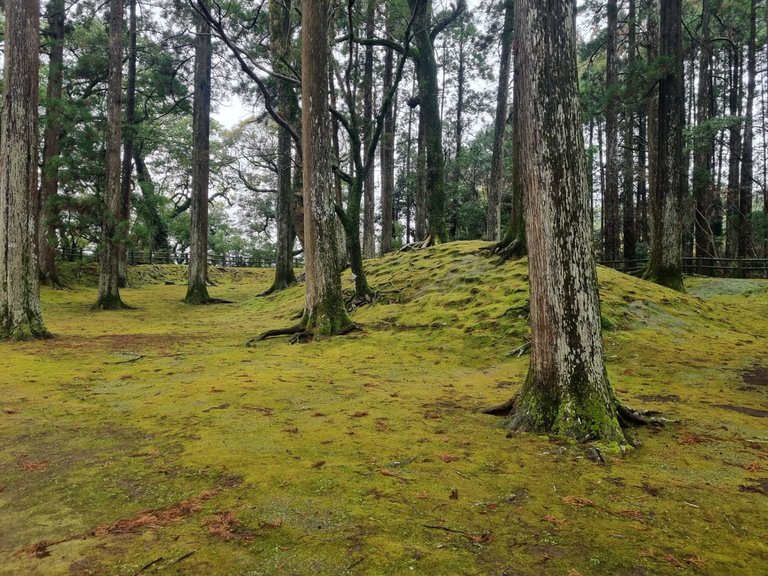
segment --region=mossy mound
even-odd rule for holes
[[[244,347],[246,338],[294,323],[303,306],[303,285],[262,298],[255,297],[272,283],[272,270],[226,272],[210,290],[212,297],[233,301],[235,305],[194,307],[182,303],[186,287],[181,267],[132,270],[134,287],[121,292],[133,311],[92,312],[96,288],[87,282],[68,290],[43,290],[44,320],[56,338],[45,342],[0,343],[0,574],[59,575],[207,574],[214,575],[392,574],[565,575],[763,574],[768,561],[764,532],[768,506],[768,282],[749,280],[749,287],[701,278],[685,280],[690,294],[680,294],[604,268],[599,270],[609,376],[619,397],[630,406],[661,409],[679,424],[635,432],[642,445],[629,456],[602,464],[591,461],[585,448],[552,438],[522,435],[507,439],[499,421],[477,410],[510,398],[525,376],[528,358],[509,354],[528,337],[526,262],[500,266],[479,253],[480,243],[457,243],[365,262],[371,284],[382,293],[379,302],[353,312],[363,331],[293,347],[281,338]]]

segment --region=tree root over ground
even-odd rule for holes
[[[276,329],[266,331],[258,336],[250,339],[246,341],[246,347],[253,347],[256,343],[267,339],[286,335],[290,335],[289,343],[292,344],[309,342],[315,338],[314,331],[308,329],[300,323],[286,328]],[[352,332],[362,330],[360,326],[352,322],[351,324],[333,333],[332,336],[339,336],[348,334]]]
[[[433,235],[429,235],[425,240],[410,243],[403,246],[398,250],[398,253],[424,249],[435,245],[435,240]]]
[[[483,248],[479,251],[489,254],[491,256],[498,256],[499,258],[495,264],[499,266],[510,260],[516,260],[521,258],[526,255],[525,245],[520,239],[516,238],[509,240],[505,238],[500,241]]]

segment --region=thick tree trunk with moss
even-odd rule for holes
[[[346,330],[351,324],[344,307],[338,262],[335,202],[333,191],[333,174],[330,155],[331,150],[330,121],[328,107],[328,85],[329,33],[330,0],[316,0],[302,5],[302,131],[304,202],[304,240],[306,291],[305,307],[302,322],[303,326],[317,335],[329,335]]]
[[[620,257],[620,221],[619,198],[619,170],[618,141],[618,117],[616,92],[618,88],[618,76],[616,50],[616,40],[618,24],[618,17],[617,0],[609,0],[607,6],[607,17],[606,92],[605,128],[606,132],[606,166],[605,187],[603,200],[604,214],[605,220],[604,231],[604,258],[609,261],[617,261]]]
[[[683,142],[683,129],[685,120],[681,24],[681,0],[665,0],[661,5],[660,15],[659,56],[666,64],[659,82],[655,155],[655,178],[650,189],[651,247],[648,265],[644,278],[676,290],[683,290],[682,263],[682,229],[681,216],[684,187]]]
[[[121,221],[120,199],[121,161],[120,163],[123,41],[123,2],[119,0],[110,0],[109,33],[109,75],[107,101],[107,117],[105,185],[102,219],[101,263],[98,296],[94,308],[106,310],[120,309],[125,307],[120,297],[118,272],[119,262],[119,244],[123,241],[124,227]]]
[[[371,43],[365,46],[365,57],[363,81],[364,117],[364,138],[366,154],[374,154],[374,150],[368,148],[373,137],[374,119],[374,81],[373,77],[374,59],[374,47]],[[365,258],[375,258],[375,171],[371,169],[366,172],[364,187],[363,235],[362,253]],[[366,19],[365,32],[366,38],[372,40],[375,32],[375,11],[377,0],[368,0],[366,6]],[[368,157],[364,160],[368,165]]]
[[[210,158],[209,141],[210,137],[211,77],[211,59],[212,55],[210,26],[204,18],[196,17],[195,63],[194,83],[192,173],[192,185],[190,255],[188,286],[185,302],[192,304],[201,304],[210,300],[207,288],[208,252],[208,195],[210,168]]]
[[[490,178],[488,192],[488,203],[486,223],[486,238],[491,241],[500,241],[500,223],[501,219],[500,210],[501,198],[506,183],[504,171],[505,155],[506,127],[507,123],[509,94],[510,68],[513,36],[514,4],[513,0],[506,0],[504,4],[505,15],[501,41],[501,51],[494,128],[494,135]]]
[[[275,276],[269,293],[286,288],[296,283],[296,279],[293,267],[293,247],[295,238],[292,176],[291,137],[287,129],[279,127],[277,158],[276,162],[278,177],[278,192],[276,206],[276,221],[277,227]],[[285,75],[290,73],[285,62],[290,56],[291,4],[290,0],[271,0],[270,5],[270,53],[273,69]],[[289,118],[292,105],[292,87],[279,80],[277,104],[279,114],[285,118]]]
[[[137,27],[136,6],[136,0],[129,0],[128,61],[128,70],[125,107],[125,119],[123,135],[123,157],[121,171],[121,191],[120,206],[121,220],[124,224],[126,236],[130,226],[131,200],[131,180],[133,165],[133,152],[135,140],[136,122]],[[128,261],[127,257],[128,249],[127,242],[120,242],[119,247],[118,280],[121,288],[128,287]]]
[[[43,163],[41,178],[40,218],[38,233],[39,259],[38,263],[41,282],[55,286],[59,285],[56,267],[55,255],[56,245],[56,214],[52,209],[51,204],[58,192],[59,172],[58,166],[61,149],[62,121],[61,122],[63,71],[64,63],[63,58],[66,15],[64,0],[51,0],[47,6],[47,17],[50,49],[46,97],[46,119],[44,132]]]
[[[37,258],[38,174],[38,98],[39,50],[39,3],[35,0],[19,0],[5,4],[5,49],[3,93],[3,103],[0,109],[0,339],[22,340],[50,336],[42,322],[39,298],[39,282]]]
[[[574,4],[571,0],[548,2],[545,8],[535,0],[520,0],[517,5],[516,28],[520,43],[520,55],[522,70],[519,114],[522,150],[522,178],[526,192],[526,219],[529,254],[531,337],[531,358],[528,377],[517,397],[506,425],[510,430],[555,433],[579,439],[594,438],[625,445],[627,441],[619,421],[618,406],[605,371],[595,264],[591,248],[590,206],[577,80]]]

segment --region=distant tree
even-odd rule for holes
[[[102,216],[101,262],[98,294],[94,309],[111,310],[124,308],[119,291],[119,243],[123,241],[126,234],[127,223],[121,220],[120,195],[121,165],[120,161],[123,43],[123,0],[110,0],[109,7],[109,76],[107,102],[107,117],[105,183]]]
[[[207,290],[208,254],[208,192],[210,172],[210,148],[211,70],[212,53],[210,24],[206,20],[195,13],[196,29],[195,52],[192,171],[190,260],[187,293],[184,301],[190,304],[200,304],[211,300]],[[207,7],[207,0],[199,0],[199,4]]]
[[[683,129],[685,121],[682,41],[681,0],[663,0],[659,14],[659,57],[664,65],[658,85],[658,103],[653,120],[657,125],[652,136],[655,140],[650,148],[652,159],[651,168],[654,172],[650,187],[651,251],[644,278],[677,290],[683,290],[682,263],[682,202],[685,183],[683,160]]]
[[[606,148],[606,171],[603,204],[605,223],[603,233],[604,248],[603,250],[604,258],[609,261],[617,261],[620,257],[619,161],[618,148],[618,76],[617,39],[618,15],[617,0],[608,0],[607,7],[606,76],[605,78],[606,108],[605,114]]]
[[[513,37],[514,9],[514,0],[504,0],[504,23],[501,38],[501,48],[494,128],[493,152],[489,185],[486,236],[488,240],[498,242],[500,238],[500,214],[501,198],[506,183],[504,171],[505,147],[507,120],[509,113],[509,99],[510,69]]]
[[[605,368],[595,262],[592,250],[589,216],[589,195],[577,81],[574,3],[570,0],[541,3],[535,0],[519,0],[516,5],[516,29],[520,45],[519,57],[523,68],[520,109],[522,179],[526,187],[526,224],[528,233],[531,334],[531,357],[528,376],[517,396],[502,409],[511,409],[506,425],[510,430],[561,434],[581,440],[595,439],[627,445],[623,426],[643,418],[619,404],[610,386]]]
[[[43,165],[41,174],[39,238],[39,266],[41,282],[55,286],[59,285],[56,267],[55,254],[56,250],[55,201],[58,190],[62,129],[62,93],[64,65],[64,49],[66,14],[64,0],[50,0],[47,5],[46,12],[49,40],[49,59],[45,106],[46,115],[43,140]]]
[[[746,67],[747,81],[745,120],[741,159],[741,169],[739,189],[738,232],[738,257],[743,258],[750,256],[751,247],[750,216],[753,204],[752,193],[754,170],[753,148],[754,134],[754,120],[753,116],[756,87],[756,0],[748,0],[749,10],[748,23],[749,31],[747,45],[747,63]]]
[[[3,99],[0,119],[0,339],[22,340],[50,336],[42,321],[39,299],[39,279],[37,261],[37,236],[38,128],[39,29],[40,9],[38,0],[19,0],[5,4],[5,29]]]

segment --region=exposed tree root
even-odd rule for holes
[[[356,309],[367,305],[376,303],[380,298],[380,292],[370,289],[361,295],[356,292],[345,292],[344,297],[345,308],[348,313],[352,313]]]
[[[285,335],[289,335],[293,336],[289,340],[289,344],[306,343],[314,339],[314,331],[308,329],[302,324],[298,324],[293,326],[285,328],[270,330],[263,333],[256,337],[246,341],[246,347],[253,347],[256,343],[267,339]],[[359,325],[352,323],[344,327],[333,333],[333,336],[342,336],[362,329]]]
[[[500,404],[485,408],[481,409],[480,412],[486,414],[495,416],[504,417],[508,416],[513,410],[515,406],[517,397],[516,396]]]
[[[433,235],[429,235],[426,239],[408,244],[405,245],[398,250],[398,252],[405,252],[423,249],[430,247],[435,245],[435,240]]]
[[[289,288],[298,283],[298,280],[293,282],[283,281],[275,282],[266,290],[256,295],[257,298],[261,297],[265,297],[270,295],[276,292]]]
[[[482,249],[481,252],[486,252],[490,255],[499,257],[496,263],[497,266],[501,265],[510,260],[516,260],[521,258],[526,255],[526,247],[519,237],[511,238],[506,237],[500,241]]]
[[[506,356],[511,357],[520,357],[524,354],[530,351],[531,347],[531,341],[527,341],[517,348],[505,354]]]

